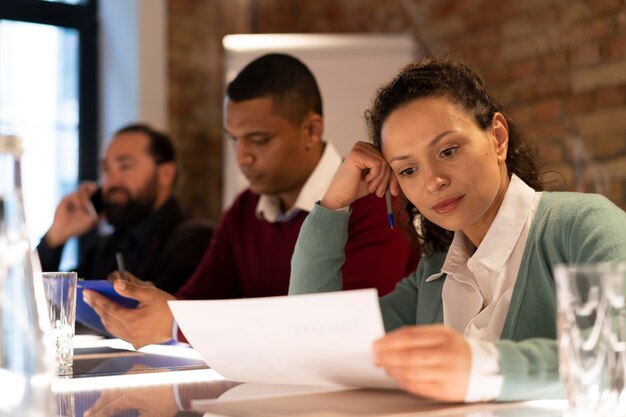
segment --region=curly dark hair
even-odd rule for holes
[[[486,131],[491,125],[495,112],[502,113],[508,124],[509,140],[506,165],[509,176],[514,173],[535,190],[543,190],[540,178],[540,169],[541,163],[536,148],[526,141],[511,119],[505,113],[501,105],[489,95],[480,77],[461,61],[448,57],[427,57],[404,67],[396,77],[378,90],[372,105],[365,115],[371,140],[377,148],[381,150],[381,130],[384,123],[394,111],[417,99],[432,97],[444,97],[472,116],[478,127]],[[408,219],[403,222],[411,234],[418,238],[422,246],[422,253],[427,254],[447,250],[454,234],[431,222],[422,215],[413,204],[403,197],[404,209],[408,214]],[[415,227],[416,222],[420,227]]]

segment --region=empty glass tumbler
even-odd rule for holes
[[[72,341],[75,331],[76,299],[77,275],[75,272],[45,272],[42,274],[51,325],[51,333],[52,343],[55,347],[57,370],[58,375],[72,375],[73,353]]]
[[[557,315],[560,370],[569,403],[569,416],[626,416],[626,262],[577,265],[560,265],[555,268],[558,310]]]

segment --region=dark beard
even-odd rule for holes
[[[109,202],[106,195],[103,196],[103,207],[108,223],[112,225],[116,230],[123,230],[128,229],[142,220],[153,211],[157,195],[156,176],[148,182],[144,188],[140,190],[138,194],[134,199],[127,190],[119,187],[113,187],[108,191],[122,191],[126,193],[128,197],[127,203],[123,204]]]

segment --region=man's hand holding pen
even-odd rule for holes
[[[125,273],[126,271],[125,264],[123,256],[121,252],[116,252],[115,256],[116,260],[117,267],[120,274],[121,279],[126,280]]]
[[[163,343],[172,339],[173,318],[167,302],[177,298],[157,288],[152,284],[139,279],[126,270],[124,280],[119,272],[115,271],[109,275],[108,280],[113,282],[116,292],[125,297],[136,299],[139,303],[135,309],[126,308],[109,299],[109,298],[94,291],[83,291],[85,302],[93,308],[100,317],[107,330],[113,335],[129,342],[137,349],[151,343]]]

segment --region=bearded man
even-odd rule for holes
[[[117,268],[115,255],[122,252],[126,269],[136,276],[149,277],[156,287],[168,292],[176,292],[192,274],[209,244],[213,229],[208,221],[185,214],[172,193],[176,177],[175,149],[169,137],[145,124],[133,124],[118,130],[107,147],[104,158],[101,162],[102,182],[100,191],[94,183],[84,183],[74,192],[64,197],[56,209],[53,223],[37,247],[44,272],[58,270],[63,248],[71,237],[90,235],[76,270],[82,279],[104,279]],[[97,191],[102,195],[102,212],[97,214],[91,200]]]

